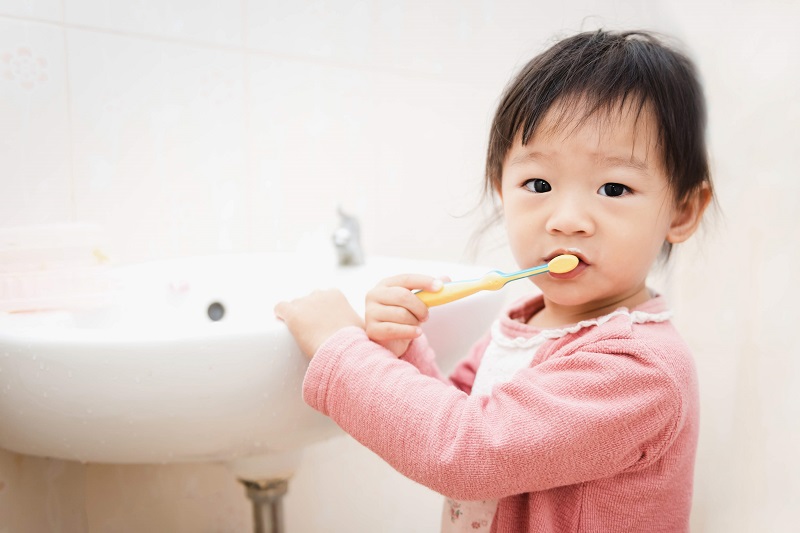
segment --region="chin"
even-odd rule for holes
[[[553,304],[561,306],[571,307],[584,306],[592,302],[593,298],[588,298],[584,291],[572,290],[560,290],[542,290],[545,299]]]

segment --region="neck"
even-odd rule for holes
[[[553,328],[572,324],[606,315],[621,307],[631,309],[651,299],[652,295],[647,287],[643,283],[642,286],[628,294],[618,295],[613,298],[578,306],[560,305],[544,296],[544,307],[531,317],[528,323],[541,328]]]

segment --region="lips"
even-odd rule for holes
[[[582,263],[591,264],[587,259],[581,250],[574,248],[561,248],[551,252],[551,253],[544,257],[544,262],[548,262],[557,256],[567,254],[576,256]]]
[[[549,272],[547,273],[553,278],[563,280],[573,279],[582,273],[589,265],[583,261],[579,261],[578,265],[572,270],[568,272],[563,273],[559,273]]]

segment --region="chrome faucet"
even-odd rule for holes
[[[339,226],[332,235],[332,239],[337,252],[338,260],[338,264],[342,266],[359,265],[364,263],[364,256],[360,241],[360,228],[357,219],[345,213],[339,205],[337,210],[340,218],[340,222]]]

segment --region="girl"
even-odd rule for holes
[[[687,532],[698,429],[698,388],[691,354],[673,327],[665,301],[645,285],[653,262],[693,235],[712,196],[704,137],[705,113],[702,91],[690,60],[647,33],[597,31],[565,39],[528,63],[506,90],[490,131],[485,188],[499,197],[512,251],[520,269],[532,267],[563,253],[575,254],[581,262],[572,272],[531,277],[541,293],[524,299],[506,311],[447,379],[440,375],[419,325],[428,318],[428,309],[411,290],[439,290],[442,282],[426,275],[402,275],[385,280],[368,293],[364,322],[337,291],[319,292],[274,308],[311,360],[304,382],[304,399],[406,476],[447,496],[442,531],[553,532]]]

